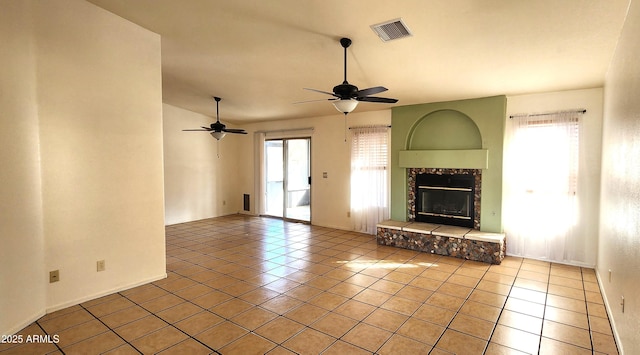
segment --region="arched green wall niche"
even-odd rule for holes
[[[504,126],[506,118],[506,96],[500,96],[483,98],[392,107],[391,152],[391,218],[395,220],[407,221],[407,169],[411,166],[400,166],[400,157],[402,152],[446,152],[448,159],[461,159],[461,165],[465,165],[469,160],[466,155],[476,151],[486,151],[486,166],[482,168],[482,185],[481,218],[480,227],[482,231],[493,232],[502,232],[502,173]],[[464,166],[456,166],[447,161],[447,168],[467,168]],[[454,154],[457,150],[461,154]]]
[[[459,149],[482,149],[482,137],[479,129],[473,120],[463,113],[455,110],[439,110],[428,114],[419,120],[411,130],[409,134],[406,150],[436,150]]]

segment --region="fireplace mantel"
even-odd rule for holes
[[[489,151],[486,149],[467,149],[463,150],[405,150],[399,151],[399,156],[398,165],[402,168],[443,168],[466,169],[489,169],[488,161]]]

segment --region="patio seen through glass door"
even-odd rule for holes
[[[289,139],[278,139],[265,141],[266,193],[266,199],[265,214],[286,219],[310,222],[310,201],[311,197],[310,176],[310,138],[293,138]]]

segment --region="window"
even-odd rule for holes
[[[389,153],[388,146],[389,136],[387,127],[357,127],[351,129],[352,136],[351,147],[351,217],[353,222],[354,230],[371,234],[376,234],[376,226],[378,222],[388,218],[389,214],[389,178],[388,159]]]
[[[507,136],[507,147],[505,155],[505,205],[504,224],[509,243],[507,243],[508,253],[533,258],[564,262],[572,261],[572,255],[577,254],[572,248],[576,247],[571,241],[577,234],[580,214],[578,190],[579,176],[579,158],[580,122],[577,113],[560,113],[551,115],[514,117],[508,125]]]

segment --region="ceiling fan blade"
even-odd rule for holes
[[[357,86],[350,84],[347,80],[347,49],[352,43],[351,39],[347,38],[341,38],[340,43],[344,50],[344,79],[342,83],[333,87],[332,93],[331,92],[308,88],[303,88],[306,90],[312,91],[332,96],[333,98],[328,101],[338,101],[333,103],[339,111],[345,113],[345,115],[354,109],[358,101],[377,103],[397,103],[397,99],[370,96],[389,90],[382,86],[377,86],[359,90]],[[294,104],[319,101],[326,101],[324,100],[310,100],[308,101],[294,102]]]
[[[294,102],[293,104],[298,104],[314,102],[327,101],[331,101],[340,100],[337,98],[330,98],[328,99],[322,99],[310,100]]]
[[[376,97],[367,96],[365,97],[359,97],[355,99],[358,101],[368,102],[381,103],[395,103],[399,100],[390,98]]]
[[[387,88],[380,86],[376,86],[378,87],[373,87],[365,89],[360,90],[356,92],[357,97],[362,97],[371,95],[383,92],[388,90]]]
[[[331,96],[338,97],[336,94],[325,91],[314,89],[309,88],[305,88],[303,89],[308,90],[320,93],[326,94]]]
[[[223,129],[222,131],[230,133],[234,133],[247,134],[247,132],[243,129]]]
[[[211,129],[184,129],[181,131],[211,131]]]

